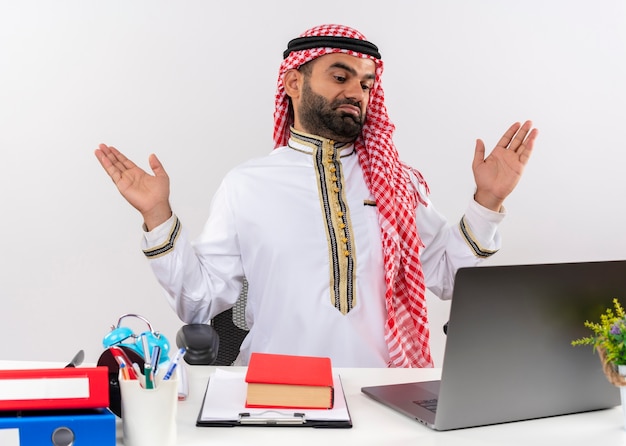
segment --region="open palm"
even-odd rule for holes
[[[498,211],[506,197],[514,190],[520,179],[532,152],[535,139],[538,133],[537,129],[531,129],[532,121],[527,121],[523,124],[515,123],[507,130],[491,153],[485,159],[485,147],[482,140],[477,140],[474,158],[472,166],[476,185],[476,193],[475,198],[477,202],[486,207]]]
[[[171,214],[169,203],[169,191],[170,185],[169,178],[158,158],[154,155],[150,156],[149,163],[154,175],[149,174],[134,163],[113,147],[102,144],[94,152],[101,165],[113,181],[124,198],[143,215],[146,224],[153,227],[168,218]]]

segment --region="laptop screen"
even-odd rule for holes
[[[610,384],[603,373],[600,361],[590,346],[573,347],[570,341],[591,334],[584,324],[585,320],[597,320],[616,296],[626,301],[626,261],[474,267],[460,269],[457,274],[451,306],[436,416],[434,427],[442,430],[529,419],[612,407],[620,404],[619,390]]]

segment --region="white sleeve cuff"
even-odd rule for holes
[[[500,240],[497,232],[498,226],[504,218],[506,214],[506,210],[503,206],[499,212],[493,211],[484,207],[472,200],[459,224],[459,228],[463,237],[478,257],[488,257],[494,254],[500,247]]]
[[[144,253],[147,257],[152,259],[164,255],[173,250],[176,241],[181,231],[181,225],[178,218],[174,213],[170,218],[150,231],[146,231],[145,225],[143,226],[144,232],[142,247]]]

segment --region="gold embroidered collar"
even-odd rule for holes
[[[333,141],[328,139],[298,131],[292,128],[291,129],[291,135],[287,145],[291,149],[303,153],[312,155],[317,147],[331,147],[335,154],[338,152],[341,159],[342,158],[353,155],[355,152],[355,148],[353,143],[342,143]]]

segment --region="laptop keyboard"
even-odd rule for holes
[[[420,400],[412,401],[416,404],[434,413],[436,413],[437,406],[438,400],[436,399],[427,399],[425,400]]]

